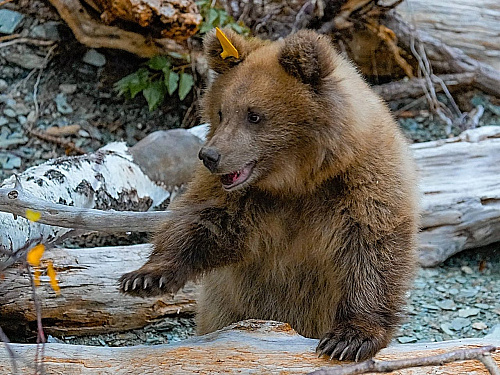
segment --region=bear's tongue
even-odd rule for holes
[[[251,173],[254,164],[248,164],[240,170],[226,174],[221,176],[221,181],[224,188],[228,189],[238,185],[242,183],[247,180]]]

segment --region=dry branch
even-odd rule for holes
[[[500,9],[498,0],[442,0],[438,1],[432,0],[407,0],[397,7],[397,10],[408,23],[416,25],[418,29],[424,31],[448,45],[462,49],[466,54],[475,59],[490,65],[500,71]]]
[[[500,375],[499,369],[495,362],[491,363],[491,353],[495,352],[497,348],[493,346],[484,346],[484,347],[468,349],[461,349],[441,354],[424,357],[408,358],[391,361],[380,361],[372,359],[356,364],[342,366],[337,368],[328,368],[317,370],[308,375],[354,375],[370,373],[386,373],[398,370],[418,367],[431,366],[441,366],[448,363],[471,360],[480,360],[491,375]]]
[[[26,218],[26,210],[32,210],[43,213],[38,223],[72,229],[81,229],[87,231],[98,231],[111,233],[116,232],[127,232],[132,231],[149,232],[170,214],[168,211],[141,212],[108,210],[106,211],[95,209],[70,206],[48,202],[24,191],[21,186],[17,186],[10,188],[0,188],[0,211],[7,212]]]
[[[413,79],[397,81],[375,86],[373,88],[384,100],[389,101],[407,98],[414,98],[422,96],[425,92],[424,87],[426,83],[425,79],[421,78],[413,78]],[[457,74],[450,74],[438,76],[432,76],[431,78],[436,92],[439,92],[443,90],[441,82],[445,84],[449,91],[452,92],[462,89],[473,84],[475,80],[475,73],[461,73]]]
[[[198,161],[196,157],[201,143],[200,137],[206,130],[206,124],[189,130],[177,129],[166,131],[154,132],[129,149],[123,144],[113,143],[92,154],[76,157],[62,157],[31,168],[21,174],[18,182],[13,176],[0,185],[0,245],[4,248],[14,251],[34,242],[58,241],[62,235],[68,235],[69,229],[94,230],[111,232],[152,231],[167,212],[147,212],[143,214],[129,211],[144,211],[162,204],[176,189],[188,181],[194,168]],[[39,222],[31,223],[25,220],[27,208],[42,213]]]
[[[475,248],[500,241],[500,126],[486,126],[463,132],[459,137],[412,145],[414,156],[418,164],[420,181],[420,190],[423,195],[421,204],[422,210],[421,232],[419,236],[419,261],[422,266],[435,266],[454,254],[466,249]]]
[[[237,323],[219,331],[170,345],[140,346],[116,348],[108,347],[96,347],[60,344],[47,344],[45,348],[45,366],[47,373],[85,374],[143,374],[147,373],[184,374],[230,374],[253,373],[266,374],[271,373],[304,374],[326,366],[332,368],[339,366],[341,362],[317,358],[314,350],[318,340],[304,338],[291,329],[288,324],[265,321],[250,320]],[[459,349],[470,349],[485,345],[500,346],[500,338],[489,337],[481,339],[467,339],[437,343],[397,345],[384,349],[376,356],[376,360],[391,360],[412,357],[423,357]],[[487,373],[479,361],[450,362],[439,367],[424,367],[395,371],[393,375],[427,375],[439,373],[444,375],[471,374],[483,375]],[[34,345],[10,344],[17,358],[24,358],[25,362],[17,361],[20,373],[32,373],[29,364],[34,352]],[[10,369],[10,360],[6,350],[0,350],[0,373],[8,373]],[[495,351],[492,355],[494,361],[500,364],[500,353]]]
[[[395,32],[400,43],[406,46],[408,50],[414,41],[423,44],[427,55],[434,69],[438,71],[452,73],[473,73],[477,76],[474,81],[474,86],[483,91],[489,94],[500,97],[500,71],[499,71],[484,63],[478,61],[468,56],[461,50],[457,48],[448,46],[443,42],[431,36],[422,30],[416,29],[407,23],[396,12],[391,12],[391,14],[382,20],[383,24]]]

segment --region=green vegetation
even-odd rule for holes
[[[115,89],[118,93],[130,99],[142,92],[148,104],[150,112],[154,110],[164,101],[167,94],[171,97],[176,91],[181,101],[185,99],[192,89],[194,85],[194,78],[190,70],[190,56],[176,53],[171,53],[165,56],[155,56],[149,60],[135,72],[123,78],[115,83]],[[212,2],[209,0],[202,0],[197,2],[203,21],[197,34],[202,35],[216,27],[230,27],[238,33],[245,35],[249,34],[249,29],[241,23],[237,23],[225,10],[217,8],[211,6]]]

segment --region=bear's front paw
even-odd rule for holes
[[[187,275],[184,275],[178,272],[169,272],[168,270],[161,272],[143,267],[135,271],[124,274],[120,279],[120,292],[135,296],[146,297],[159,295],[176,292],[183,287],[187,280]]]
[[[316,349],[319,356],[328,355],[330,360],[335,358],[341,360],[358,361],[368,359],[372,357],[381,349],[386,346],[389,340],[385,328],[374,326],[363,330],[351,324],[340,324],[321,339]]]

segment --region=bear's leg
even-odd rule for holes
[[[206,204],[195,204],[189,207],[173,210],[174,216],[163,224],[153,240],[154,249],[148,260],[140,269],[123,275],[120,280],[120,288],[122,292],[132,295],[143,297],[177,292],[189,280],[196,278],[201,273],[239,260],[243,249],[242,234],[239,229],[237,219],[229,214],[225,208],[207,206]]]
[[[364,360],[374,356],[377,352],[388,344],[397,325],[400,321],[400,312],[404,302],[404,296],[412,277],[414,264],[412,226],[411,222],[401,225],[391,233],[375,240],[373,234],[368,236],[361,226],[352,229],[344,248],[340,252],[336,260],[339,274],[342,297],[337,307],[333,326],[320,341],[317,347],[318,355],[325,355],[342,360]]]

